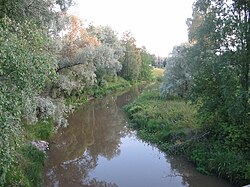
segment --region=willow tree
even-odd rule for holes
[[[39,1],[26,0],[22,1],[16,0],[11,1],[3,0],[0,3],[0,110],[1,114],[0,121],[0,185],[5,186],[6,173],[13,169],[13,163],[16,162],[16,148],[22,143],[23,131],[23,125],[25,122],[25,118],[31,110],[32,106],[35,102],[35,96],[41,93],[45,86],[55,77],[56,61],[56,57],[54,54],[54,48],[52,42],[52,30],[54,37],[57,29],[54,28],[54,24],[59,21],[60,13],[63,13],[60,8],[55,11],[54,7],[59,6],[66,8],[70,3],[69,1],[48,1],[38,0]]]
[[[94,52],[94,64],[96,68],[96,72],[98,83],[102,82],[105,76],[117,76],[117,73],[121,70],[122,66],[120,59],[124,54],[124,49],[122,45],[120,40],[118,38],[117,34],[111,27],[107,26],[99,26],[95,27],[91,25],[87,28],[87,29],[90,34],[91,35],[97,37],[98,41],[100,41],[100,46],[97,47]]]
[[[191,85],[191,80],[190,63],[190,59],[188,55],[190,47],[188,44],[182,44],[182,45],[174,47],[172,52],[171,55],[167,58],[163,81],[160,87],[160,93],[161,97],[178,96],[183,97],[187,97],[189,93]]]
[[[29,20],[33,20],[33,21],[36,25],[37,26],[42,27],[46,27],[48,32],[55,34],[62,30],[61,29],[65,27],[65,21],[67,20],[64,20],[66,10],[73,4],[73,0],[21,0],[23,1],[17,0],[1,0],[0,3],[0,18],[7,17],[18,22],[23,22]]]

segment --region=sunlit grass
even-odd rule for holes
[[[153,76],[156,77],[162,77],[164,74],[164,70],[166,69],[160,68],[153,68],[152,71]]]
[[[195,121],[196,108],[185,101],[180,99],[167,100],[160,97],[158,90],[151,91],[143,93],[135,102],[131,104],[126,106],[125,109],[128,112],[132,127],[137,129],[139,136],[143,139],[152,143],[156,144],[165,151],[172,149],[172,147],[182,143],[191,138],[194,132],[197,128]]]

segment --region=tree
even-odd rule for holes
[[[209,1],[201,0],[197,0],[194,5],[193,14],[193,18],[188,21],[189,31],[189,38],[192,45],[192,54],[193,58],[192,67],[192,73],[193,81],[192,94],[193,100],[199,105],[199,121],[210,130],[213,137],[234,149],[241,150],[241,151],[250,149],[245,143],[250,141],[247,134],[249,127],[249,57],[250,51],[249,47],[250,37],[250,5],[249,1],[224,1],[215,0]]]
[[[142,47],[140,50],[141,61],[140,76],[139,76],[141,80],[150,80],[152,77],[152,66],[151,68],[153,61],[152,55],[148,52],[147,51],[145,47]]]
[[[120,61],[119,60],[124,54],[124,49],[114,30],[108,26],[101,26],[95,27],[91,25],[87,29],[91,36],[96,36],[98,40],[102,44],[97,48],[96,49],[94,53],[94,64],[96,68],[96,72],[97,78],[99,82],[103,82],[102,81],[105,75],[116,76],[117,76],[117,73],[121,70],[122,66]]]
[[[31,107],[29,103],[32,103],[36,94],[38,94],[44,87],[55,75],[55,70],[56,62],[53,54],[49,47],[51,43],[50,37],[47,35],[46,30],[39,29],[31,22],[25,22],[21,24],[18,24],[8,18],[2,18],[0,21],[0,98],[0,110],[1,114],[0,121],[0,184],[4,184],[6,173],[10,170],[15,158],[15,149],[20,144],[20,140],[22,136],[22,125],[23,121],[22,118],[26,116],[27,107]]]
[[[235,34],[237,38],[236,42],[237,41],[234,46],[237,46],[237,51],[239,51],[239,55],[236,57],[239,57],[239,62],[241,70],[240,76],[241,92],[242,92],[241,99],[242,104],[244,109],[243,110],[242,114],[244,118],[242,123],[248,123],[249,103],[248,105],[249,97],[249,69],[250,61],[249,63],[250,53],[250,2],[246,0],[242,0],[238,1],[234,0],[232,4],[233,11],[234,15],[232,19],[233,24],[239,28],[235,31],[236,30],[231,30],[231,39]],[[233,20],[237,20],[234,23]]]
[[[53,86],[54,95],[59,96],[68,96],[75,92],[80,92],[88,86],[93,85],[96,80],[96,68],[94,62],[95,51],[101,44],[95,36],[91,36],[88,32],[84,27],[83,22],[80,18],[74,15],[70,15],[70,24],[68,28],[62,37],[61,48],[59,52],[57,74],[58,72],[58,79]]]
[[[247,49],[247,36],[250,34],[247,28],[249,24],[247,9],[247,1],[243,1],[246,3],[240,4],[232,1],[231,3],[223,1],[211,1],[205,2],[200,0],[196,2],[194,12],[194,19],[190,22],[189,27],[190,40],[195,43],[195,47],[203,51],[196,54],[203,60],[202,66],[197,60],[196,66],[198,71],[196,82],[197,88],[203,83],[202,78],[206,79],[211,77],[211,85],[218,85],[220,92],[214,90],[215,86],[209,90],[215,93],[217,92],[217,96],[222,97],[219,95],[225,96],[224,102],[228,101],[228,97],[224,94],[231,91],[230,95],[234,95],[234,105],[238,112],[241,112],[241,119],[236,120],[239,122],[244,124],[247,120],[248,106],[248,97],[249,85],[248,81],[249,67],[249,63],[247,59],[249,51]],[[223,86],[227,83],[220,80],[225,80],[224,75],[228,78],[234,79],[234,85],[240,85],[232,90],[229,86]],[[241,98],[241,102],[242,109],[239,108],[239,100]],[[230,104],[218,102],[227,107]],[[195,91],[198,93],[203,89],[199,89]],[[216,83],[213,81],[216,76]],[[239,4],[242,8],[237,8]],[[215,75],[213,79],[210,75]],[[221,109],[221,106],[217,107]],[[228,114],[230,117],[232,114]]]
[[[33,20],[36,25],[37,26],[42,27],[46,27],[50,33],[57,34],[65,25],[65,21],[64,19],[66,10],[72,5],[73,1],[71,0],[20,0],[10,0],[12,1],[6,0],[1,0],[0,3],[0,19],[4,18],[5,17],[9,17],[10,19],[20,23],[20,22],[24,22],[28,20]]]
[[[72,15],[70,17],[70,28],[67,29],[67,33],[62,37],[62,48],[60,52],[60,57],[61,57],[58,64],[58,72],[62,69],[72,67],[77,65],[89,63],[89,62],[93,61],[93,52],[96,47],[100,45],[100,44],[96,37],[94,36],[90,36],[87,31],[83,26],[83,23],[81,19],[76,16]]]
[[[123,34],[122,43],[125,49],[125,54],[121,59],[122,65],[122,69],[120,73],[118,74],[127,80],[132,81],[137,80],[139,76],[141,63],[140,60],[140,56],[139,58],[140,53],[139,53],[137,48],[135,44],[135,40],[130,32],[126,32]]]
[[[182,44],[182,45],[174,47],[170,57],[167,60],[164,75],[163,81],[160,87],[160,91],[161,97],[165,97],[169,96],[174,95],[174,96],[187,97],[191,84],[191,74],[189,65],[190,65],[188,54],[190,46],[187,44]]]

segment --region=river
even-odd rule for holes
[[[127,128],[128,122],[126,117],[121,107],[130,102],[138,96],[140,91],[135,88],[123,94],[115,94],[99,99],[91,101],[69,116],[69,127],[60,129],[51,142],[44,174],[43,187],[185,187],[234,187],[225,181],[216,177],[203,175],[197,172],[193,165],[180,158],[167,155],[163,153],[153,146],[144,142],[137,137],[135,132]]]

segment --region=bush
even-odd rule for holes
[[[40,121],[33,125],[25,125],[25,128],[26,138],[30,140],[48,140],[52,135],[54,131],[54,125],[52,120],[48,120],[50,121]]]
[[[51,42],[50,38],[45,30],[39,29],[34,23],[26,21],[22,23],[18,23],[5,17],[0,20],[0,57],[1,61],[0,74],[1,78],[0,85],[0,114],[1,112],[0,123],[1,127],[0,134],[0,184],[4,186],[6,173],[7,173],[16,159],[16,150],[21,143],[22,131],[22,122],[25,117],[27,101],[33,101],[36,94],[40,92],[48,82],[55,77],[55,57],[52,50],[49,49]]]
[[[239,185],[244,185],[250,183],[250,165],[249,154],[248,156],[243,152],[233,150],[229,148],[225,148],[221,142],[205,142],[198,144],[192,148],[190,159],[197,165],[197,170],[203,173],[208,174],[215,173],[220,176],[224,178],[229,179],[230,181]]]
[[[15,164],[11,167],[11,171],[8,172],[6,176],[6,182],[5,186],[10,186],[10,187],[14,186],[37,187],[41,186],[42,179],[43,173],[43,168],[45,161],[45,154],[41,151],[40,151],[36,148],[30,144],[21,147],[18,151],[19,158],[17,163]]]

